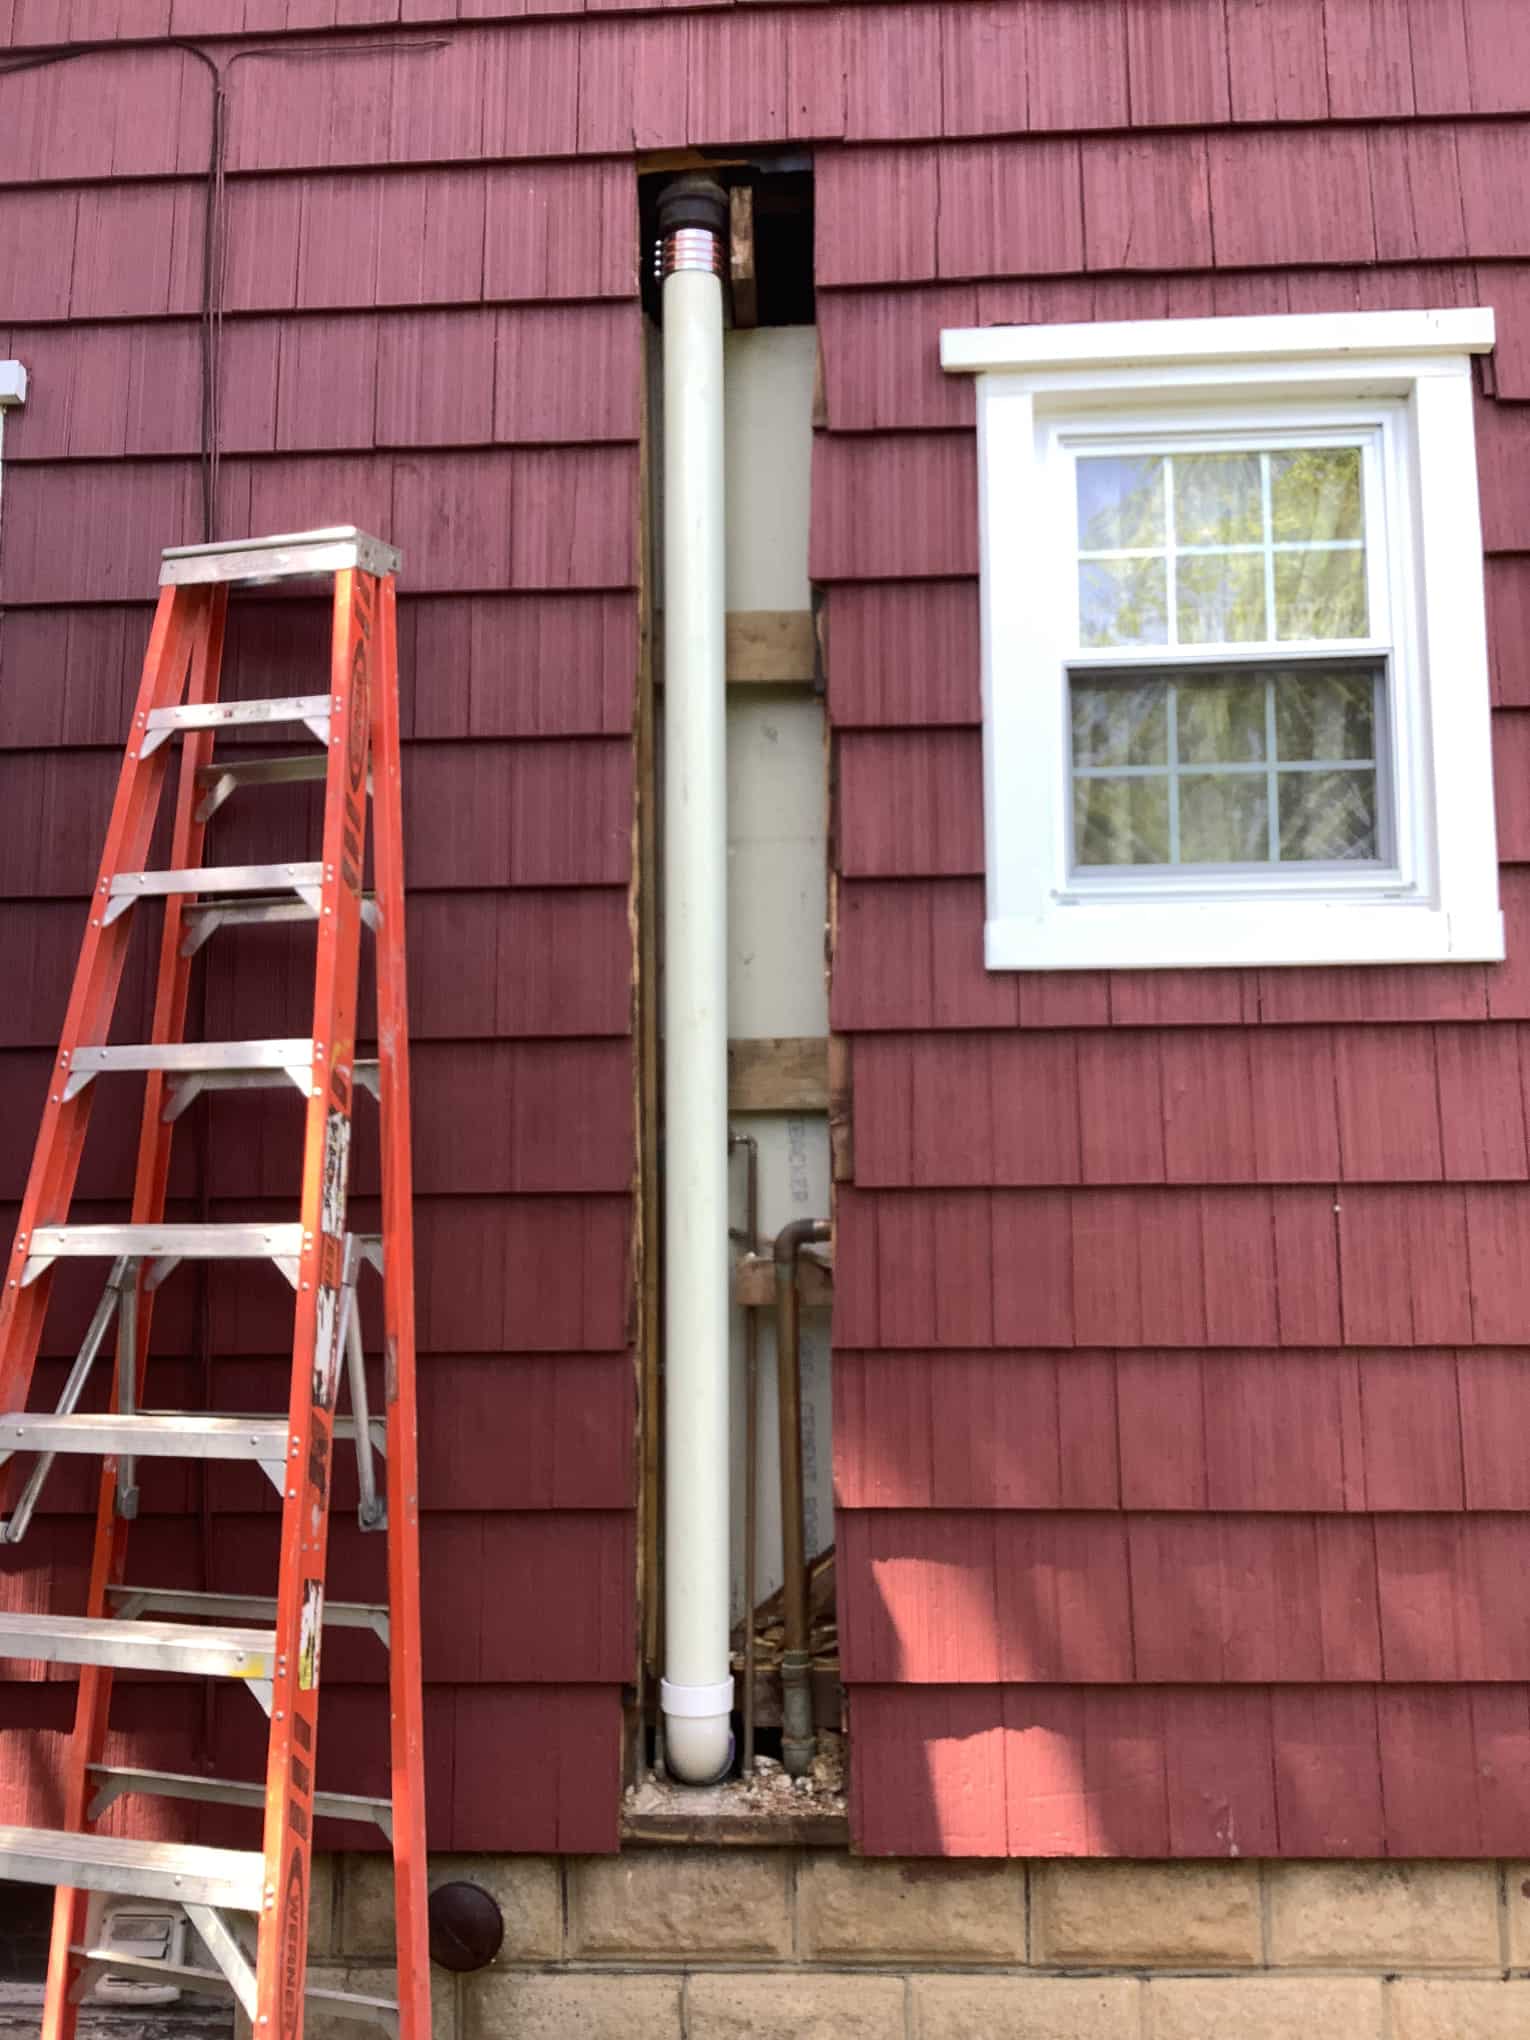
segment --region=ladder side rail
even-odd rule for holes
[[[262,2040],[300,2040],[303,2018],[323,1598],[331,1481],[332,1422],[341,1361],[339,1301],[343,1278],[370,734],[370,694],[377,647],[377,576],[348,567],[335,575],[330,690],[332,699],[312,1036],[314,1057],[307,1113],[302,1201],[303,1246],[298,1274],[289,1416],[289,1479],[283,1500],[276,1630],[276,1662],[266,1783],[264,1839],[265,1869],[258,1953],[256,2030]]]
[[[74,1725],[65,1764],[62,1826],[74,1832],[85,1828],[92,1790],[90,1766],[104,1757],[113,1675],[109,1667],[85,1665],[80,1672]],[[42,2040],[74,2040],[77,2019],[74,1991],[81,1965],[74,1951],[86,1938],[88,1894],[61,1885],[56,1892]],[[165,1073],[147,1072],[136,1165],[131,1221],[152,1224],[163,1218],[175,1122],[163,1119]],[[109,1457],[102,1467],[86,1614],[95,1618],[109,1614],[108,1590],[126,1577],[128,1521],[117,1510],[117,1462]],[[165,900],[151,1037],[156,1042],[181,1039],[189,1000],[191,960],[181,957],[183,899],[172,895]],[[172,863],[187,866],[201,862],[206,823],[198,819],[198,769],[208,761],[215,735],[211,730],[183,736],[172,836]],[[191,657],[186,699],[200,704],[218,697],[228,589],[208,588]],[[133,1368],[132,1404],[142,1406],[154,1292],[147,1284],[147,1267],[141,1263],[135,1273],[136,1309],[118,1314],[117,1382],[128,1364]],[[131,1324],[133,1353],[130,1364],[122,1333]],[[110,1407],[126,1400],[114,1387]]]
[[[400,726],[395,587],[391,574],[382,584],[382,667],[373,705],[374,868],[380,920],[376,936],[383,1238],[388,1589],[392,1645],[389,1659],[397,1980],[401,2040],[429,2040],[431,2021],[425,1812],[423,1802],[423,1703],[421,1646],[414,1252]]]
[[[189,667],[206,639],[211,605],[205,591],[161,591],[146,651],[130,736],[119,779],[54,1066],[55,1080],[76,1047],[104,1043],[119,992],[133,917],[108,922],[100,907],[115,872],[145,865],[169,762],[162,751],[141,759],[137,742],[152,710],[179,700]],[[0,1410],[24,1407],[40,1342],[52,1280],[51,1270],[26,1288],[19,1284],[31,1237],[37,1226],[63,1223],[68,1216],[90,1114],[92,1086],[66,1100],[62,1083],[54,1082],[45,1103],[0,1304]]]

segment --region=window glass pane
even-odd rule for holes
[[[1167,643],[1167,571],[1164,559],[1117,561],[1084,561],[1080,563],[1080,641],[1087,646],[1114,646]]]
[[[1330,772],[1286,772],[1279,775],[1280,848],[1282,861],[1375,861],[1380,857],[1376,774],[1373,768]]]
[[[1120,866],[1169,862],[1168,777],[1142,776],[1115,778],[1074,778],[1075,861],[1081,866]]]
[[[1278,639],[1287,641],[1297,639],[1355,639],[1369,635],[1365,556],[1361,549],[1278,551],[1274,561]]]
[[[1267,638],[1263,552],[1252,554],[1180,555],[1177,559],[1177,640],[1184,644],[1254,643]]]
[[[1255,773],[1220,775],[1197,772],[1184,774],[1178,781],[1180,862],[1186,864],[1267,863],[1270,859],[1267,776]]]
[[[1165,765],[1167,761],[1167,713],[1168,683],[1152,678],[1142,682],[1105,682],[1094,684],[1076,679],[1071,688],[1071,712],[1073,759],[1075,766]]]
[[[1281,760],[1332,760],[1376,757],[1375,674],[1371,671],[1321,673],[1296,670],[1275,674],[1277,748]]]
[[[1364,538],[1361,451],[1358,447],[1310,448],[1270,454],[1273,538],[1278,542],[1355,541]]]
[[[1078,513],[1078,541],[1081,552],[1145,548],[1164,545],[1164,459],[1160,456],[1085,456],[1077,461]]]
[[[1174,456],[1173,465],[1175,539],[1178,545],[1261,543],[1264,537],[1260,456],[1256,452]]]
[[[1262,761],[1266,755],[1266,684],[1262,675],[1254,678],[1219,676],[1209,680],[1177,683],[1177,752],[1181,764],[1249,763]]]

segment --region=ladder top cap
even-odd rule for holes
[[[352,525],[164,549],[160,586],[220,583],[258,584],[281,579],[332,574],[352,567],[378,576],[397,572],[403,555],[394,547]]]

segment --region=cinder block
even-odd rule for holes
[[[614,1974],[538,1975],[485,1971],[463,1978],[463,2040],[586,2040],[678,2040],[681,2033],[681,1979],[677,1976]]]
[[[1391,2040],[1530,2040],[1530,1980],[1407,1979],[1388,1985]]]
[[[1419,1863],[1340,1863],[1271,1865],[1268,1871],[1270,1958],[1275,1965],[1419,1969],[1493,1967],[1501,1962],[1496,1869],[1491,1864]]]
[[[661,1849],[626,1851],[618,1856],[571,1859],[567,1864],[569,1953],[588,1958],[657,1955],[686,1959],[709,1956],[766,1957],[791,1953],[788,1854],[781,1850]]]
[[[338,1883],[336,1858],[328,1854],[312,1856],[310,1865],[309,1930],[308,1945],[311,1959],[319,1959],[339,1952],[337,1941],[337,1895]]]
[[[308,1984],[393,2001],[396,1997],[396,1978],[392,1966],[365,1964],[358,1965],[310,1964]],[[364,2034],[376,2039],[377,2025],[323,2008],[311,1999],[305,2012],[304,2029],[305,2040],[361,2040]],[[431,1966],[432,2040],[457,2040],[456,1997],[457,1979],[450,1973]]]
[[[479,1884],[495,1898],[504,1914],[505,1936],[496,1965],[558,1960],[562,1952],[562,1905],[557,1858],[507,1855],[444,1855],[431,1858],[428,1875],[430,1889],[458,1879]],[[348,1855],[341,1868],[340,1951],[347,1956],[392,1955],[394,1946],[393,1874],[391,1859],[384,1855]]]
[[[1143,1985],[1133,1978],[1061,1978],[1030,1975],[1022,1977],[920,1977],[913,1980],[914,2025],[916,2040],[1012,2040],[1140,2040]]]
[[[901,1978],[870,1975],[850,1976],[803,1969],[750,1974],[695,1974],[687,1984],[687,2040],[905,2040],[905,1985]]]
[[[1147,1984],[1146,2028],[1154,2040],[1299,2040],[1378,2040],[1382,2030],[1382,1987],[1379,1979],[1363,1978],[1246,1976],[1197,1979],[1155,1979]]]
[[[1262,1955],[1258,1868],[1253,1863],[1180,1863],[1049,1863],[1033,1870],[1032,1960],[1038,1963],[1101,1966],[1227,1966],[1260,1964]]]
[[[873,1860],[816,1851],[803,1859],[798,1878],[799,1948],[805,1957],[843,1959],[1025,1962],[1025,1868],[1017,1863],[987,1863],[937,1859]]]
[[[1514,1968],[1530,1969],[1530,1861],[1504,1864],[1503,1869],[1507,1897],[1508,1965]]]

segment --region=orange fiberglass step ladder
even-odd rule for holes
[[[80,1666],[75,1726],[61,1783],[62,1831],[0,1827],[0,1878],[57,1885],[43,2040],[71,2040],[77,2003],[106,1972],[238,2000],[260,2040],[298,2040],[307,2000],[414,2040],[430,2036],[423,1803],[413,1285],[400,766],[393,549],[351,527],[165,552],[158,602],[104,852],[0,1304],[0,1454],[37,1455],[2,1527],[6,1543],[20,1542],[56,1454],[94,1454],[104,1461],[85,1613],[0,1613],[0,1656]],[[181,1260],[268,1262],[296,1293],[289,1402],[285,1414],[217,1415],[146,1408],[146,1356],[155,1291]],[[281,1495],[280,1563],[273,1599],[156,1589],[127,1566],[138,1461],[151,1456],[258,1463]],[[164,1219],[176,1115],[203,1089],[292,1085],[307,1102],[300,1204],[279,1222],[184,1224]],[[259,1781],[114,1767],[104,1762],[114,1668],[244,1681],[268,1717],[266,1777]],[[375,1821],[391,1839],[395,1869],[398,2001],[306,1990],[311,1829],[314,1816]],[[308,918],[318,931],[311,1031],[303,1038],[191,1043],[183,1039],[195,956],[216,929]],[[317,576],[334,583],[329,691],[271,701],[217,699],[229,589]],[[371,1628],[390,1650],[391,1799],[368,1799],[315,1789],[320,1633],[326,1623]],[[202,864],[207,819],[238,791],[305,779],[324,782],[322,852],[316,860],[222,867]],[[130,1224],[69,1224],[69,1214],[91,1102],[127,1071],[146,1075]],[[332,1444],[355,1440],[363,1527],[387,1529],[387,1604],[324,1603]],[[263,1846],[238,1849],[131,1840],[94,1826],[111,1802],[137,1793],[263,1809]],[[56,1265],[77,1256],[106,1264],[105,1288],[54,1412],[25,1412]],[[136,904],[164,902],[151,1041],[134,1046],[107,1045]],[[382,1236],[371,1240],[345,1230],[352,1105],[356,1088],[375,1091],[381,1118]],[[169,1962],[92,1943],[93,1894],[127,1895],[176,1923]],[[371,1414],[355,1286],[363,1263],[381,1264],[384,1298],[386,1409]],[[368,1066],[353,1054],[362,922],[375,928],[379,1061]],[[311,746],[294,756],[211,755],[220,731],[306,730]],[[180,743],[169,869],[144,868],[177,737]],[[76,1410],[115,1319],[116,1385],[104,1414]],[[374,813],[375,898],[362,892],[369,795]],[[349,1381],[350,1417],[335,1416],[340,1373]],[[207,1958],[187,1960],[187,1920]]]

